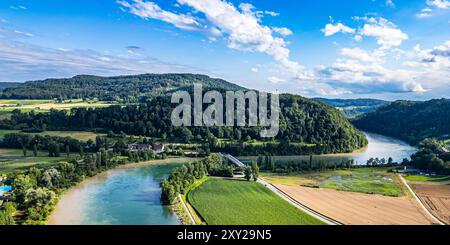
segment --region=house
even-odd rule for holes
[[[153,151],[156,153],[163,153],[165,150],[166,145],[164,144],[154,144],[153,147]]]
[[[128,147],[128,151],[132,152],[139,151],[148,150],[152,150],[152,146],[149,144],[144,144],[132,143],[134,144],[129,144]]]
[[[56,98],[53,100],[57,103],[65,103],[65,100],[60,97]]]
[[[449,153],[449,151],[446,147],[442,147],[438,149],[439,154]]]

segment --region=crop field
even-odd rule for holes
[[[422,202],[431,213],[445,223],[450,225],[450,176],[429,176],[413,175],[409,175],[404,177],[408,182],[416,194],[421,200]]]
[[[402,197],[395,197],[334,190],[330,189],[313,188],[298,186],[294,186],[275,184],[277,188],[300,203],[315,211],[340,222],[347,225],[426,225],[435,224],[432,220],[418,205],[414,198]]]
[[[73,108],[88,108],[107,107],[113,104],[109,103],[96,101],[88,102],[80,100],[71,100],[64,103],[58,103],[52,100],[0,100],[0,114],[6,114],[10,113],[14,110],[18,109],[24,112],[32,111],[41,112],[47,112],[51,109],[62,110],[69,110]]]
[[[95,141],[96,137],[99,136],[106,136],[106,134],[103,134],[86,131],[46,131],[38,133],[31,133],[21,132],[18,130],[0,130],[0,139],[2,139],[6,134],[17,133],[29,134],[45,136],[45,135],[63,137],[71,137],[82,141],[86,141],[91,140]]]
[[[46,132],[37,133],[38,134],[41,135],[45,135],[63,137],[71,137],[82,141],[86,141],[91,140],[95,141],[96,137],[99,136],[106,136],[106,134],[101,134],[92,132],[84,131],[44,131]],[[32,133],[35,134],[36,133]]]
[[[210,178],[197,188],[188,193],[188,201],[202,217],[208,225],[317,225],[324,223],[308,215],[290,204],[259,183],[236,180],[216,179]]]
[[[40,151],[38,152],[38,156],[34,158],[32,151],[28,150],[27,153],[27,157],[23,156],[22,150],[12,149],[4,149],[0,148],[0,172],[8,172],[20,169],[26,169],[35,166],[55,163],[60,161],[67,160],[67,156],[61,152],[61,157],[48,157],[48,152]]]
[[[265,180],[273,184],[279,184],[293,186],[300,186],[333,189],[342,191],[359,192],[369,194],[377,194],[389,196],[403,196],[405,192],[401,183],[395,174],[387,172],[387,169],[383,168],[355,168],[357,169],[316,172],[302,174],[281,176],[272,174],[263,174]]]

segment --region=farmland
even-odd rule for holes
[[[0,100],[0,114],[6,114],[10,113],[14,110],[18,109],[24,112],[32,111],[41,112],[47,112],[51,109],[62,110],[69,110],[73,108],[89,108],[106,107],[112,105],[111,103],[102,102],[96,101],[84,101],[79,99],[77,100],[73,100],[67,101],[63,103],[59,103],[52,100]]]
[[[413,175],[409,175],[404,177],[412,188],[416,194],[429,211],[436,217],[446,224],[450,224],[450,176],[431,176]]]
[[[389,196],[403,196],[405,193],[401,184],[396,176],[392,173],[387,172],[387,169],[383,168],[355,168],[357,169],[315,172],[293,175],[281,175],[265,174],[264,178],[269,182],[275,184],[279,184],[293,186],[300,186],[331,189],[343,191],[358,192],[370,194],[377,194]]]
[[[55,163],[59,161],[66,160],[68,156],[54,157],[48,157],[48,152],[39,151],[37,157],[34,157],[32,152],[28,151],[26,158],[23,154],[22,150],[10,149],[0,149],[0,172],[9,172],[14,170],[23,169],[29,168],[35,166]]]
[[[0,139],[1,139],[7,134],[18,133],[29,134],[45,136],[45,135],[52,136],[65,137],[69,137],[83,141],[94,140],[95,142],[96,137],[99,136],[106,136],[106,134],[103,134],[86,131],[46,131],[38,133],[34,133],[22,132],[18,130],[0,130]]]
[[[209,225],[307,225],[322,224],[320,221],[304,213],[281,198],[259,183],[242,181],[210,178],[197,188],[188,193],[188,200],[205,221]]]
[[[311,188],[299,186],[292,186],[275,184],[276,187],[300,203],[313,210],[344,224],[351,225],[426,225],[433,224],[431,218],[427,216],[414,199],[405,197],[394,197],[342,191],[338,191],[330,189]]]

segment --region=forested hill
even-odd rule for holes
[[[394,102],[373,112],[365,114],[355,120],[354,123],[358,128],[372,132],[399,138],[413,144],[417,144],[423,139],[431,137],[441,138],[442,137],[447,138],[450,133],[450,99],[441,99],[439,100],[432,100],[423,102],[405,101],[400,101]]]
[[[173,127],[171,123],[171,112],[175,105],[171,103],[169,95],[155,96],[145,104],[123,106],[119,105],[103,108],[88,109],[84,108],[73,109],[70,113],[53,110],[48,113],[21,112],[17,111],[13,112],[10,119],[0,120],[0,129],[16,129],[35,132],[45,130],[101,130],[106,132],[123,133],[130,135],[147,136],[175,141],[179,140],[186,143],[195,142],[209,142],[209,147],[218,151],[228,152],[239,155],[277,154],[286,155],[316,154],[327,153],[350,152],[368,144],[365,136],[354,127],[338,110],[322,103],[294,95],[280,95],[280,104],[282,109],[280,117],[280,130],[274,141],[260,137],[260,127]]]
[[[373,111],[382,106],[389,104],[390,102],[382,100],[372,99],[335,99],[319,98],[315,98],[315,100],[320,101],[327,104],[332,106],[340,110],[345,116],[349,118],[353,118],[363,114],[369,112]]]
[[[0,90],[7,89],[5,88],[10,88],[19,87],[17,86],[21,85],[21,83],[11,82],[0,82]]]
[[[182,89],[186,87],[190,87],[195,83],[199,83],[208,88],[226,90],[240,90],[244,88],[220,79],[215,79],[205,75],[187,74],[143,74],[128,76],[106,77],[82,75],[64,79],[48,79],[41,81],[32,81],[21,84],[17,87],[7,88],[0,92],[0,98],[7,99],[51,99],[59,97],[63,99],[96,98],[107,101],[120,100],[132,101],[136,102],[140,98],[158,95],[178,89]]]

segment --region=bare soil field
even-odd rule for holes
[[[434,224],[433,220],[425,214],[423,210],[419,207],[415,200],[407,197],[394,197],[342,191],[327,189],[312,188],[297,186],[290,186],[277,184],[276,187],[297,201],[311,209],[340,222],[349,225],[427,225]]]
[[[416,194],[431,213],[443,222],[450,225],[450,185],[441,185],[419,184],[412,184],[412,188],[413,188]]]

